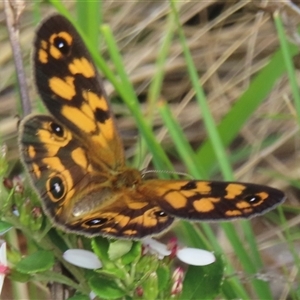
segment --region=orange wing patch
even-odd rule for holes
[[[227,195],[225,195],[225,198],[228,199],[234,199],[243,192],[243,191],[246,187],[244,186],[246,185],[240,184],[231,183],[227,185],[226,189]]]
[[[201,198],[200,200],[196,200],[193,202],[193,206],[196,210],[196,211],[200,212],[200,213],[213,211],[215,209],[215,205],[214,204],[219,202],[222,199],[218,198],[209,197],[207,198]]]
[[[70,71],[73,75],[78,74],[80,74],[87,78],[95,77],[96,75],[95,70],[92,64],[84,57],[80,58],[77,58],[72,61],[69,65],[69,69]]]

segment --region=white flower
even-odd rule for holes
[[[9,269],[7,265],[6,250],[6,242],[2,240],[0,240],[0,295],[1,293],[4,281],[5,275],[8,273]]]
[[[171,243],[173,245],[175,254],[179,260],[187,264],[197,266],[204,266],[212,263],[215,261],[215,257],[212,252],[207,251],[202,249],[185,247],[186,248],[179,249],[177,245],[178,244],[174,245],[174,240],[172,240]],[[159,258],[163,258],[165,256],[170,256],[173,251],[169,250],[167,245],[161,243],[151,238],[143,238],[143,243],[146,247],[150,248],[150,251],[157,253]]]
[[[149,237],[145,237],[142,242],[143,244],[150,253],[153,253],[158,254],[158,258],[162,260],[165,256],[169,256],[172,252],[166,245],[155,240]]]
[[[176,255],[178,259],[187,264],[197,266],[203,266],[208,265],[214,262],[215,261],[215,257],[212,252],[207,251],[202,249],[192,248],[182,248],[177,251]]]
[[[63,255],[63,258],[68,262],[76,266],[88,269],[98,269],[102,267],[102,263],[94,253],[90,251],[81,249],[70,249],[66,251],[65,251]]]

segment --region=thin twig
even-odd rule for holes
[[[31,107],[30,102],[24,69],[20,46],[19,41],[19,19],[25,5],[23,1],[17,0],[4,0],[4,9],[6,17],[6,22],[10,41],[13,53],[15,65],[16,69],[20,92],[22,109],[24,116],[28,115],[31,111]]]

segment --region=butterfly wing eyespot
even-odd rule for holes
[[[245,199],[249,204],[253,205],[258,204],[261,200],[262,198],[258,195],[247,195],[246,194]]]
[[[64,181],[62,177],[58,174],[56,174],[48,179],[46,183],[46,187],[47,187],[49,197],[51,197],[52,201],[55,202],[59,201],[60,200],[65,196],[66,190]]]
[[[167,213],[162,210],[154,212],[154,215],[158,218],[162,218],[167,216]]]
[[[49,128],[50,127],[52,131],[56,136],[57,137],[61,138],[64,137],[64,131],[63,127],[56,123],[52,122],[49,124]]]
[[[69,39],[67,39],[62,36],[58,36],[53,39],[53,46],[60,51],[62,56],[68,56],[66,55],[70,54],[71,48],[71,43],[72,39],[67,34],[68,38]]]
[[[94,219],[89,220],[85,222],[84,221],[84,225],[88,228],[100,228],[98,227],[106,223],[109,220],[106,218],[96,218]]]

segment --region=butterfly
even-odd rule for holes
[[[238,218],[249,218],[266,212],[283,202],[285,197],[282,191],[267,186],[236,182],[222,182],[191,180],[178,180],[144,179],[140,171],[126,165],[123,145],[116,128],[115,121],[98,73],[90,55],[77,31],[65,17],[55,14],[44,21],[37,30],[34,43],[33,64],[34,76],[38,92],[50,115],[29,115],[21,121],[19,139],[21,159],[29,175],[33,186],[40,197],[44,211],[52,220],[54,224],[63,230],[91,237],[99,235],[118,238],[138,239],[159,234],[169,228],[177,218],[193,221],[209,221],[230,220]]]

